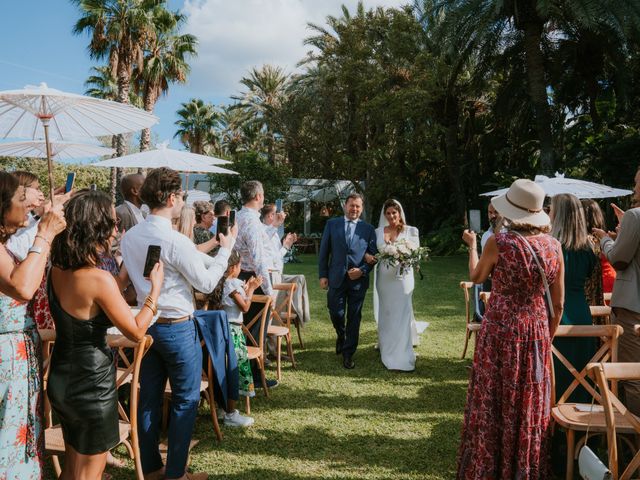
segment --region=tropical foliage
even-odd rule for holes
[[[240,81],[242,90],[231,105],[215,108],[220,119],[210,132],[211,152],[232,159],[250,152],[296,177],[352,180],[357,189],[366,191],[366,208],[371,219],[386,197],[393,196],[405,204],[409,220],[430,236],[435,253],[448,251],[451,238],[459,236],[467,209],[485,207],[478,193],[508,184],[514,178],[561,172],[626,188],[632,181],[640,151],[640,123],[635,114],[640,103],[639,37],[640,13],[636,0],[605,1],[469,0],[417,0],[401,9],[365,9],[361,3],[353,12],[343,6],[340,16],[328,16],[324,24],[310,25],[309,54],[299,62],[301,70],[289,75],[270,64],[253,68]]]

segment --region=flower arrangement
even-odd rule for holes
[[[428,247],[421,247],[413,241],[405,239],[401,239],[394,242],[385,244],[379,251],[376,258],[380,264],[390,267],[398,267],[397,276],[401,276],[407,273],[412,268],[419,272],[421,260],[428,258]]]

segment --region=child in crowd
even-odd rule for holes
[[[241,270],[240,261],[240,255],[234,250],[229,257],[227,270],[210,296],[209,309],[218,310],[224,310],[227,314],[237,360],[240,380],[239,385],[239,395],[251,397],[255,396],[253,377],[247,351],[246,340],[242,330],[243,316],[249,309],[253,293],[262,283],[262,277],[253,277],[246,282],[244,282],[238,278]],[[254,423],[253,418],[240,415],[238,410],[234,409],[234,402],[230,402],[229,409],[224,416],[223,420],[225,425],[238,426],[248,426]]]

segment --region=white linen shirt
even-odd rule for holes
[[[29,250],[35,241],[35,237],[38,231],[38,227],[39,221],[30,212],[26,226],[17,230],[7,241],[7,249],[15,255],[19,261],[23,261],[26,259]]]
[[[271,260],[271,268],[282,273],[284,265],[283,259],[289,250],[283,246],[279,236],[278,228],[265,224],[264,227],[269,240],[268,245],[268,250]]]
[[[264,228],[264,224],[260,220],[260,215],[258,210],[244,206],[236,215],[236,222],[238,226],[238,234],[235,247],[241,258],[241,269],[245,271],[251,271],[258,275],[262,276],[263,282],[261,287],[265,294],[269,295],[273,294],[269,273],[269,269],[272,265],[268,244],[270,241]]]
[[[150,281],[142,276],[148,245],[159,245],[161,249],[160,259],[164,264],[164,280],[157,303],[159,317],[172,318],[180,318],[194,313],[193,288],[205,293],[211,293],[219,282],[227,268],[230,251],[225,248],[220,248],[217,255],[213,258],[197,250],[195,244],[187,237],[173,229],[169,219],[159,216],[149,214],[145,221],[136,225],[123,235],[121,246],[123,260],[131,280],[136,290],[138,307],[142,307],[151,287]]]

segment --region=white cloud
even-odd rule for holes
[[[303,40],[312,33],[306,28],[309,22],[324,26],[327,15],[340,16],[343,3],[353,13],[356,8],[358,0],[186,0],[183,10],[188,19],[185,30],[199,38],[198,56],[190,62],[192,69],[188,89],[202,96],[227,97],[240,91],[239,79],[252,67],[269,63],[283,67],[289,72],[293,71],[297,62],[304,57],[309,48],[303,45]],[[378,6],[395,7],[405,4],[410,0],[365,0],[363,4],[367,10]]]

